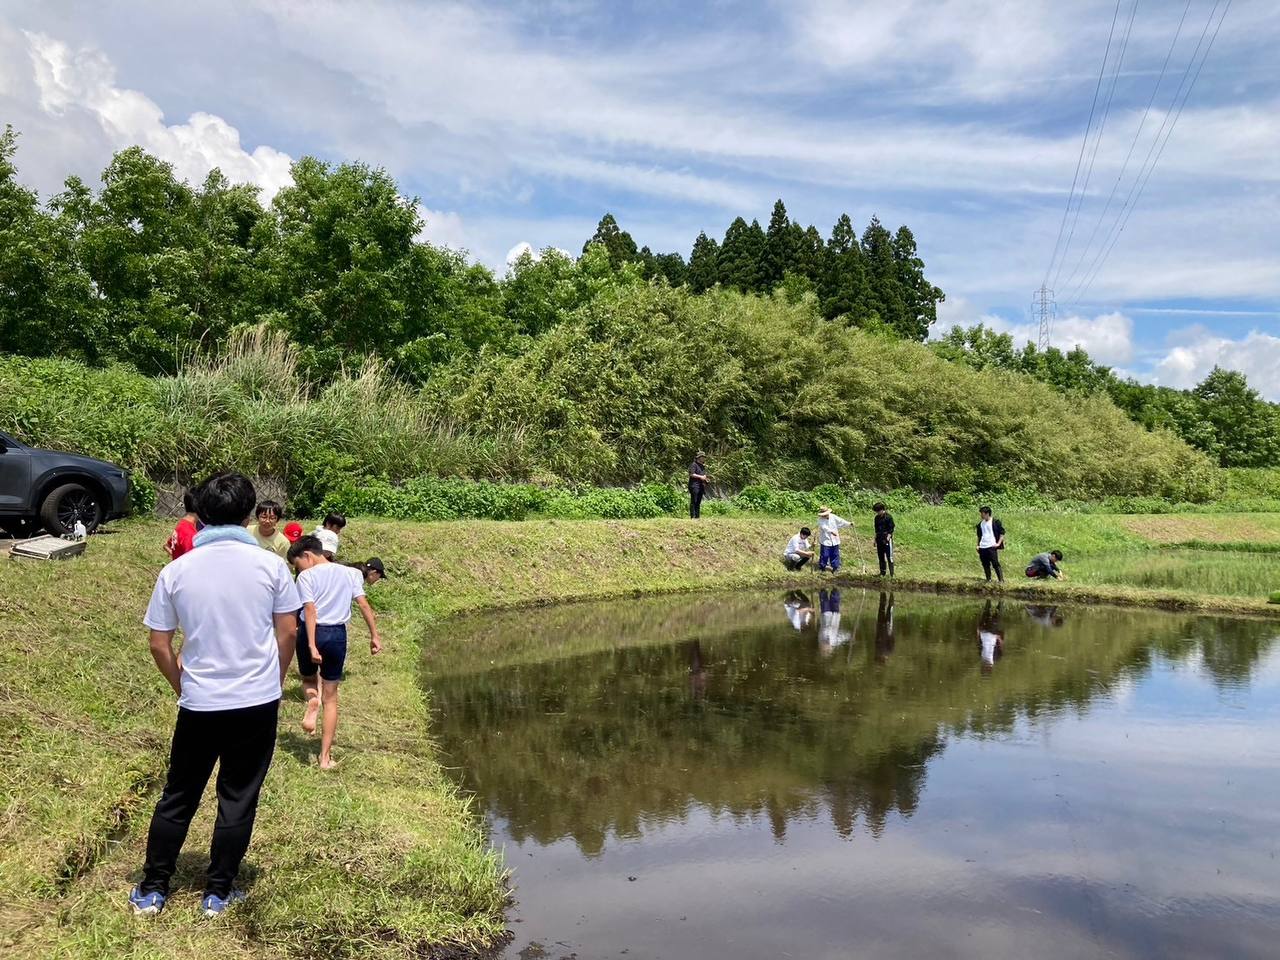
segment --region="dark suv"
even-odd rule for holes
[[[26,533],[35,525],[43,526],[48,532],[59,536],[72,533],[77,519],[91,532],[102,522],[130,513],[130,482],[127,472],[111,463],[75,454],[34,449],[3,433],[0,433],[0,525],[16,535]]]

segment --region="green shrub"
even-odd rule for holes
[[[668,515],[681,504],[674,489],[654,484],[632,489],[606,488],[541,488],[531,484],[500,484],[491,482],[421,477],[399,484],[378,480],[342,484],[329,493],[320,509],[353,515],[375,515],[417,521],[468,519],[520,520],[534,514],[561,519],[639,519]]]
[[[157,502],[157,491],[155,485],[144,475],[134,473],[131,477],[130,496],[131,508],[135,514],[147,514],[154,510]]]
[[[241,332],[216,356],[187,358],[177,375],[151,379],[125,367],[90,368],[73,361],[0,357],[0,427],[32,445],[74,451],[112,461],[132,471],[139,494],[136,509],[150,509],[146,483],[176,478],[184,483],[226,468],[284,480],[292,507],[303,515],[316,512],[334,489],[374,475],[397,481],[426,474],[521,480],[535,467],[519,430],[489,431],[482,435],[447,420],[410,389],[392,379],[382,364],[369,363],[356,372],[339,374],[315,395],[308,393],[297,370],[297,353],[279,336],[251,329]]]
[[[715,483],[729,488],[767,481],[775,487],[813,487],[818,497],[839,501],[847,483],[855,489],[911,488],[926,492],[979,490],[1091,500],[1107,496],[1141,496],[1205,502],[1221,491],[1219,468],[1167,431],[1146,431],[1104,397],[1068,396],[1026,376],[1000,371],[979,371],[946,361],[921,344],[872,336],[822,320],[808,303],[716,292],[698,296],[661,286],[626,285],[603,290],[517,354],[491,354],[443,372],[431,383],[432,394],[452,417],[481,429],[527,429],[542,465],[567,482],[619,485],[672,477],[698,448],[708,449]]]

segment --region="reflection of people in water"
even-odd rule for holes
[[[820,593],[819,649],[825,654],[830,654],[835,648],[849,641],[851,635],[840,628],[841,616],[841,595],[838,589],[822,589]]]
[[[1034,621],[1044,627],[1061,627],[1065,621],[1065,617],[1056,606],[1028,605],[1026,611],[1029,617]]]
[[[894,646],[894,627],[893,622],[894,598],[892,593],[881,592],[879,598],[879,606],[877,616],[875,640],[875,650],[877,662],[884,663],[893,652]]]
[[[695,639],[688,644],[690,659],[690,690],[694,700],[703,700],[705,695],[707,680],[707,672],[704,665],[699,641]]]
[[[980,616],[977,629],[983,673],[990,673],[996,660],[1002,656],[1004,644],[1004,632],[1001,619],[1002,603],[993,604],[988,599]]]
[[[814,611],[810,596],[803,591],[795,590],[789,592],[784,600],[784,609],[791,624],[796,631],[803,632],[812,625]]]

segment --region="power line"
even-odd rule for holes
[[[1076,204],[1076,208],[1053,282],[1056,286],[1066,262],[1074,235],[1085,200],[1107,121],[1122,68],[1138,7],[1139,0],[1133,2],[1113,72],[1106,100],[1086,170],[1084,180]]]
[[[1099,74],[1092,101],[1086,128],[1071,187],[1050,262],[1046,270],[1043,285],[1047,285],[1050,274],[1053,270],[1066,227],[1066,223],[1071,210],[1072,202],[1079,176],[1099,95],[1104,78],[1112,42],[1122,0],[1116,0],[1116,5]]]
[[[1098,230],[1111,206],[1131,159],[1163,81],[1193,0],[1187,0],[1178,25],[1154,87],[1121,168],[1104,206],[1093,226],[1088,239],[1071,273],[1063,285],[1069,287],[1088,257]]]
[[[1229,10],[1232,0],[1227,0],[1199,63],[1195,62],[1221,0],[1216,0],[1184,75],[1183,82],[1190,76],[1190,82],[1182,94],[1181,83],[1175,97],[1176,109],[1171,115],[1167,115],[1148,152],[1149,159],[1153,150],[1157,150],[1149,166],[1145,161],[1121,209],[1121,213],[1117,220],[1118,227],[1109,246],[1105,246],[1100,250],[1098,258],[1086,273],[1086,281],[1069,298],[1070,305],[1079,303],[1099,274],[1107,258],[1118,242],[1173,133],[1179,118],[1196,83]],[[1169,129],[1162,142],[1159,136],[1165,131],[1166,123]],[[1195,74],[1189,74],[1194,64]]]
[[[1197,59],[1222,0],[1215,0],[1180,80],[1168,110],[1128,191],[1117,215],[1104,234],[1100,247],[1068,299],[1071,304],[1078,302],[1100,271],[1103,264],[1118,241],[1137,201],[1171,133],[1177,117],[1190,92],[1208,54],[1208,47],[1197,65]],[[1195,68],[1195,78],[1190,77]]]

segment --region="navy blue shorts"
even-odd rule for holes
[[[311,656],[304,620],[300,628],[296,650],[300,676],[307,678],[315,677],[318,672],[322,680],[333,682],[343,680],[345,660],[347,653],[347,629],[345,624],[327,625],[316,624],[316,645],[321,657],[321,662],[317,665]]]

